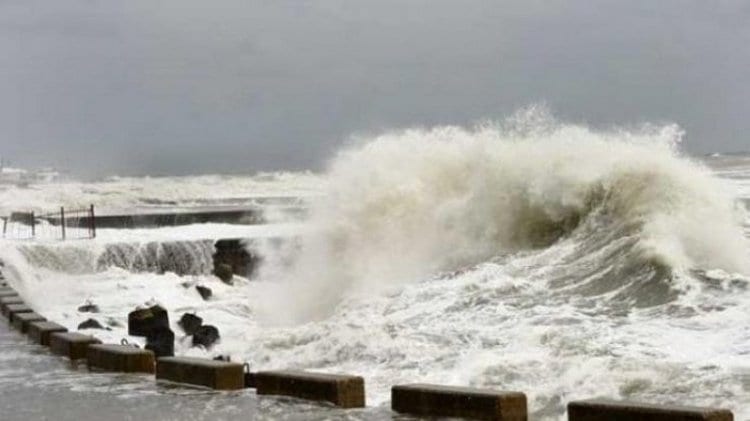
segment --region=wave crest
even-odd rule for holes
[[[545,249],[575,234],[578,249],[587,249],[585,242],[603,231],[609,243],[623,237],[633,238],[634,247],[621,251],[633,266],[635,261],[655,263],[673,269],[714,268],[747,273],[747,246],[740,227],[742,212],[724,186],[707,168],[679,154],[678,145],[683,133],[677,125],[645,126],[629,130],[597,131],[583,126],[558,123],[533,109],[518,114],[501,123],[486,123],[470,128],[452,126],[403,130],[354,139],[352,145],[338,153],[330,164],[328,194],[315,208],[313,219],[320,233],[306,242],[300,268],[305,275],[305,293],[297,293],[301,301],[312,301],[316,310],[335,303],[346,290],[365,290],[430,276],[438,271],[451,270],[517,252]]]

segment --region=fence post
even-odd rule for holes
[[[96,226],[95,213],[95,209],[93,204],[91,204],[90,207],[90,219],[89,217],[90,223],[91,238],[96,238]]]
[[[35,238],[35,214],[33,210],[30,215],[31,215],[31,222],[32,238]]]
[[[10,217],[4,217],[3,220],[3,238],[7,237],[6,236],[7,229],[7,225],[8,219]]]
[[[62,239],[65,240],[66,238],[65,216],[64,207],[62,207],[62,205],[60,209],[61,221]]]

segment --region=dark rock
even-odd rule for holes
[[[156,305],[146,309],[138,309],[128,314],[128,334],[132,336],[148,336],[151,331],[157,328],[169,328],[168,312],[163,308],[157,305]]]
[[[219,355],[215,357],[214,356],[213,360],[218,361],[231,362],[231,360],[230,356],[226,355]]]
[[[193,339],[192,340],[193,346],[202,346],[206,348],[212,347],[215,342],[220,338],[219,332],[217,328],[211,325],[204,325],[199,328],[193,335]]]
[[[214,273],[227,283],[232,279],[226,275],[228,271],[226,267],[219,267],[222,265],[228,265],[232,274],[243,276],[249,279],[255,272],[261,261],[259,256],[248,251],[247,245],[245,241],[241,239],[223,239],[216,241],[214,246],[216,251],[213,256],[214,269]]]
[[[154,353],[156,357],[165,357],[174,356],[174,342],[175,336],[172,330],[167,327],[160,326],[152,329],[147,337],[147,342],[145,349],[150,350]]]
[[[208,300],[212,295],[212,290],[209,288],[204,286],[198,285],[197,284],[196,289],[201,296],[204,300]]]
[[[78,311],[81,312],[99,313],[100,311],[99,307],[91,302],[92,301],[88,301],[87,303],[79,307],[78,306]]]
[[[79,330],[88,329],[105,329],[105,327],[100,324],[97,320],[91,318],[79,324],[77,329]]]
[[[179,325],[187,335],[193,335],[202,325],[202,319],[194,314],[188,313],[184,313],[178,323]]]
[[[228,284],[231,285],[233,284],[232,280],[234,275],[231,265],[224,263],[220,263],[215,266],[214,273],[219,279]]]

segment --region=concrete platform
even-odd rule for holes
[[[77,333],[65,332],[54,332],[56,333],[51,333],[49,341],[50,349],[54,354],[65,356],[73,360],[83,359],[87,357],[87,349],[89,345],[102,343],[101,341],[94,337]]]
[[[31,308],[24,304],[8,304],[3,307],[3,314],[7,317],[9,322],[12,324],[14,320],[14,315],[21,313],[30,313],[34,311]]]
[[[393,386],[391,392],[391,409],[397,412],[425,416],[455,417],[504,421],[527,421],[527,400],[525,394],[518,392],[506,392],[465,387],[457,387],[427,384],[410,384]]]
[[[183,383],[207,387],[218,390],[238,390],[244,388],[244,370],[242,364],[197,358],[179,357],[162,357],[157,360],[156,369],[156,378],[160,380],[166,380],[179,383]]]
[[[102,344],[93,344],[88,346],[87,351],[87,366],[91,369],[98,369],[106,371],[133,373],[137,372],[144,373],[155,373],[155,358],[153,352],[128,345]]]
[[[96,228],[142,228],[186,225],[200,223],[258,224],[264,222],[262,209],[254,205],[219,205],[217,206],[186,207],[148,208],[135,208],[116,210],[97,210],[95,217]],[[89,215],[78,218],[66,220],[66,227],[89,228],[92,222]],[[46,219],[54,226],[60,225],[60,217],[50,217]]]
[[[13,305],[24,304],[24,302],[20,297],[16,296],[14,297],[6,297],[0,298],[0,313],[7,317],[6,308],[9,305]]]
[[[20,298],[20,296],[14,291],[5,291],[7,292],[0,293],[0,298]]]
[[[255,374],[255,385],[258,395],[282,395],[311,400],[326,401],[343,408],[360,408],[365,407],[365,394],[364,379],[359,376],[329,374],[292,370],[285,370],[281,371],[263,371]]]
[[[677,406],[668,406],[601,399],[588,400],[568,403],[568,421],[575,421],[732,421],[734,417],[731,411],[723,409]]]
[[[47,320],[44,317],[34,312],[27,313],[20,313],[14,314],[12,322],[13,327],[18,330],[22,333],[26,333],[28,329],[28,325],[30,322],[45,321]]]
[[[56,323],[47,321],[38,321],[36,322],[29,322],[27,329],[27,334],[29,338],[35,342],[44,346],[49,346],[51,333],[61,333],[69,331],[65,327]]]

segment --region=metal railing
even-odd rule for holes
[[[96,217],[93,203],[90,207],[67,209],[61,206],[59,210],[53,212],[37,213],[33,211],[29,212],[13,212],[7,217],[3,217],[3,238],[20,239],[57,239],[61,240],[76,239],[92,239],[96,237]]]

